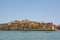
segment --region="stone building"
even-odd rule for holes
[[[0,30],[8,30],[8,23],[2,23],[4,24],[0,24]]]
[[[19,21],[19,20],[12,21],[8,23],[0,24],[0,29],[3,30],[56,30],[56,26],[52,23],[47,23],[43,22],[39,23],[41,22],[31,21],[26,19],[26,20]]]

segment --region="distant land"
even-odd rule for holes
[[[23,20],[19,21],[19,20],[12,21],[5,23],[1,23],[0,26],[0,30],[19,30],[26,31],[24,30],[29,31],[43,31],[41,30],[46,31],[46,30],[49,31],[60,30],[60,26],[57,27],[56,25],[50,22],[49,23],[41,22],[31,21],[27,19]]]

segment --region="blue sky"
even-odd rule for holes
[[[60,24],[60,0],[0,0],[0,23],[6,22],[14,20],[22,20],[26,18],[27,18],[34,21],[39,21],[42,22],[40,21],[49,22],[53,22],[55,24]]]

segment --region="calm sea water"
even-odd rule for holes
[[[1,31],[0,29],[0,40],[60,40],[60,31],[48,31],[50,32],[42,31],[27,31],[29,32],[23,31]]]

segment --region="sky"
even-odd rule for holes
[[[40,22],[42,21],[47,22],[53,22],[55,24],[60,24],[60,0],[0,0],[0,23],[12,21],[17,20],[22,20],[27,18],[27,19]]]

